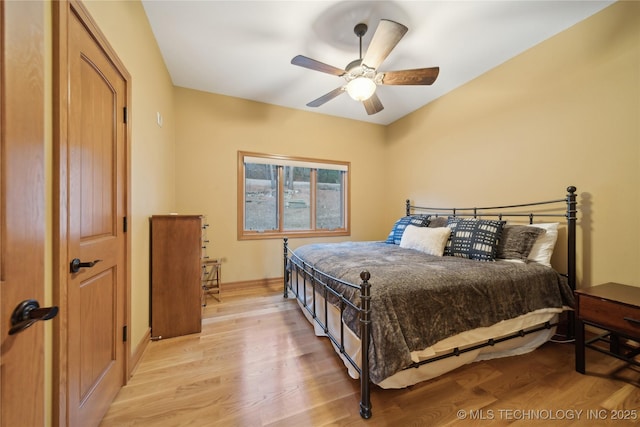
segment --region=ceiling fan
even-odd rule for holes
[[[378,68],[409,29],[405,26],[390,20],[382,19],[379,24],[373,36],[364,58],[362,56],[362,39],[369,27],[363,23],[357,24],[354,28],[354,32],[359,39],[360,45],[360,58],[348,64],[344,70],[298,54],[290,62],[295,65],[345,78],[347,83],[305,105],[312,107],[318,107],[346,91],[354,100],[361,101],[369,115],[376,114],[384,108],[379,98],[375,92],[377,85],[431,85],[436,79],[439,73],[439,67],[424,68],[394,71],[378,72]]]

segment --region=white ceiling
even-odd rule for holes
[[[174,85],[271,104],[385,125],[389,124],[606,7],[614,1],[572,0],[450,1],[220,1],[142,0],[144,7]],[[409,31],[378,69],[384,71],[440,66],[440,75],[432,86],[379,86],[377,92],[385,109],[368,117],[363,106],[345,93],[317,108],[305,107],[307,103],[344,84],[343,78],[291,65],[290,60],[298,53],[342,69],[359,56],[359,42],[352,28],[361,21],[370,26],[363,42],[363,54],[378,22],[382,18],[394,20],[407,26]]]

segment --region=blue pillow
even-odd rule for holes
[[[387,238],[386,243],[399,245],[403,234],[405,230],[408,225],[412,225],[420,227],[427,227],[429,224],[429,215],[412,215],[403,217],[397,220]]]

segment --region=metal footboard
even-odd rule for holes
[[[361,272],[360,277],[362,281],[360,285],[354,285],[321,272],[302,260],[288,249],[288,239],[284,237],[284,297],[288,299],[290,290],[314,321],[337,348],[340,353],[359,374],[361,387],[360,414],[364,419],[371,418],[370,385],[368,350],[369,350],[371,322],[370,313],[370,275],[368,271]],[[345,351],[345,326],[343,321],[339,322],[340,327],[339,336],[335,336],[330,329],[328,324],[329,314],[329,304],[335,305],[339,309],[341,321],[345,310],[349,307],[357,312],[360,324],[361,353],[362,357],[361,366]],[[360,291],[361,307],[355,304],[330,286],[330,283],[337,283]],[[319,308],[316,294],[322,294],[323,302]],[[337,304],[329,303],[329,296],[333,296],[337,300]],[[307,297],[307,287],[311,287],[310,302]],[[324,321],[318,314],[318,310],[322,310]]]

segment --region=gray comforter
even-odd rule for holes
[[[294,251],[296,255],[326,274],[350,283],[360,284],[360,271],[367,270],[371,273],[372,336],[369,354],[371,381],[377,383],[411,364],[410,352],[424,349],[438,341],[464,331],[487,326],[539,309],[573,304],[572,293],[563,277],[552,269],[535,263],[484,262],[453,257],[438,257],[380,242],[345,242],[333,244],[313,244],[302,246]],[[354,302],[359,303],[359,291],[334,283],[333,286]],[[354,311],[347,311],[344,320],[353,331],[359,334],[358,314]]]

